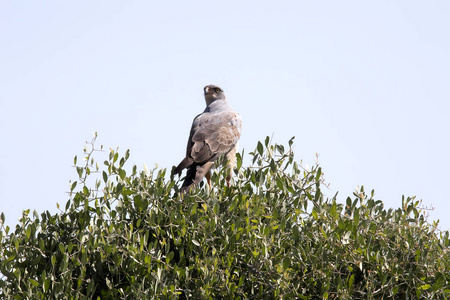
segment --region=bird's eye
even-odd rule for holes
[[[218,93],[222,91],[218,88],[215,88],[215,92]]]

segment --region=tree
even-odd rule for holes
[[[60,213],[54,214],[25,211],[14,231],[2,225],[0,242],[0,298],[5,299],[139,299],[147,298],[176,299],[295,299],[443,299],[450,296],[450,268],[449,233],[437,231],[436,224],[428,224],[415,197],[403,197],[400,209],[384,209],[382,201],[374,199],[374,192],[366,193],[363,187],[343,204],[334,197],[328,200],[322,193],[322,169],[318,164],[306,170],[295,162],[291,139],[286,150],[283,145],[271,144],[268,138],[258,143],[248,167],[242,167],[242,154],[237,154],[237,167],[234,185],[228,188],[225,183],[224,170],[218,170],[212,175],[213,189],[202,185],[188,194],[180,193],[179,182],[166,178],[166,169],[138,170],[134,165],[128,173],[124,166],[130,154],[127,150],[122,158],[117,151],[112,150],[101,168],[95,160],[95,137],[85,150],[86,159],[84,165],[76,166],[78,180],[71,183],[70,198]]]

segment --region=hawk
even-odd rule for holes
[[[187,145],[186,156],[175,169],[172,173],[180,175],[183,169],[188,169],[182,188],[183,192],[188,192],[191,188],[197,184],[206,176],[209,187],[211,187],[210,178],[211,175],[210,170],[213,165],[220,162],[226,163],[227,169],[227,175],[226,180],[229,188],[233,169],[236,162],[236,153],[239,139],[241,134],[242,124],[241,116],[229,106],[224,92],[220,87],[213,85],[208,85],[204,87],[204,93],[206,104],[205,111],[194,118],[191,129]]]

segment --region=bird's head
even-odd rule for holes
[[[219,87],[214,85],[208,85],[204,87],[204,94],[207,107],[208,106],[212,103],[217,100],[226,100],[226,97],[223,90]]]

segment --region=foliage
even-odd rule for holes
[[[267,137],[264,143],[258,142],[250,167],[242,167],[242,154],[237,155],[237,168],[234,186],[226,187],[223,170],[216,171],[212,177],[213,189],[202,185],[190,194],[181,194],[178,182],[166,178],[166,169],[137,171],[136,165],[127,172],[124,166],[129,156],[128,150],[122,158],[112,149],[102,169],[94,160],[94,140],[85,150],[85,164],[76,167],[78,180],[70,184],[70,197],[61,213],[55,214],[34,212],[31,218],[26,210],[14,231],[2,226],[0,233],[0,299],[140,299],[145,298],[178,299],[282,299],[443,299],[450,296],[450,276],[449,233],[438,231],[428,223],[414,198],[403,198],[401,208],[384,210],[382,201],[376,200],[362,188],[343,204],[336,202],[336,196],[327,200],[322,192],[322,171],[319,165],[306,170],[295,162],[290,139],[288,151],[281,145],[272,145]]]

